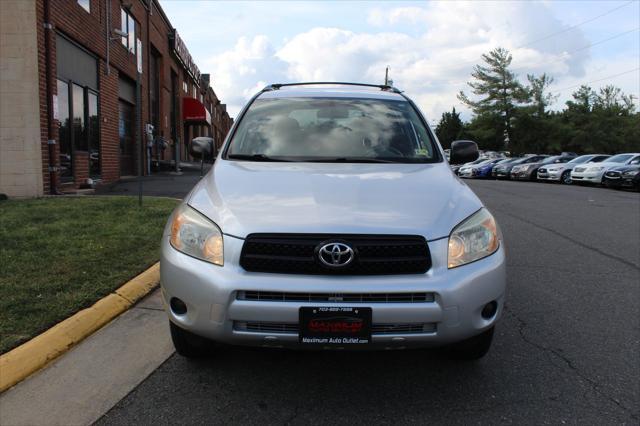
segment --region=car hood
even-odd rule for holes
[[[374,234],[407,234],[422,235],[429,240],[448,236],[453,227],[482,207],[481,202],[463,182],[454,176],[446,163],[422,164],[377,164],[241,162],[218,159],[211,171],[194,187],[188,198],[188,204],[214,221],[225,234],[243,238],[252,233],[351,233]]]
[[[608,162],[600,162],[598,163],[587,163],[581,166],[588,168],[586,169],[593,167],[604,167],[605,171],[615,167],[623,167],[626,165],[622,163]]]
[[[611,168],[609,171],[617,171],[621,172],[634,171],[640,171],[640,166],[636,165],[626,165],[622,166],[619,166]]]

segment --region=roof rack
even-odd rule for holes
[[[380,90],[393,92],[396,93],[402,93],[399,89],[389,85],[382,85],[361,83],[345,82],[301,82],[297,83],[281,83],[271,84],[265,87],[262,91],[267,91],[278,90],[283,87],[293,86],[316,85],[337,85],[358,86],[379,88]]]

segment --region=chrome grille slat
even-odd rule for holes
[[[311,302],[334,303],[432,303],[435,299],[434,293],[424,292],[402,293],[311,293],[252,291],[239,291],[237,294],[237,300],[243,300],[265,302]]]
[[[408,334],[416,334],[435,333],[437,329],[436,323],[394,323],[390,324],[378,323],[373,323],[371,331],[373,335]],[[257,322],[255,321],[248,322],[240,321],[234,321],[234,330],[241,331],[258,333],[279,334],[298,334],[298,323]]]

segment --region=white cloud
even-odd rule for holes
[[[416,24],[428,21],[429,17],[429,13],[427,9],[418,7],[399,7],[390,9],[375,8],[370,11],[368,15],[367,22],[374,26],[380,26],[393,25],[401,23],[407,23]]]
[[[206,69],[210,69],[212,74],[212,84],[219,98],[228,105],[228,110],[233,117],[252,95],[264,87],[270,82],[280,80],[288,65],[275,56],[276,52],[266,36],[260,35],[252,39],[240,38],[233,48],[209,59],[206,63]]]
[[[241,38],[233,48],[209,60],[207,65],[212,67],[214,86],[228,104],[231,113],[235,114],[248,98],[269,82],[298,81],[337,81],[382,82],[385,66],[390,65],[393,81],[419,104],[431,122],[436,121],[441,113],[455,106],[468,118],[469,114],[455,97],[459,90],[466,89],[472,66],[480,62],[480,55],[498,46],[508,48],[513,54],[513,68],[524,82],[527,73],[549,73],[559,81],[577,81],[584,78],[590,58],[587,40],[580,28],[572,28],[558,20],[545,3],[521,2],[476,3],[466,2],[433,2],[424,7],[378,8],[369,11],[367,22],[378,28],[379,32],[345,30],[338,28],[316,27],[279,41],[260,36],[251,39]],[[560,31],[561,35],[536,42],[540,38]]]

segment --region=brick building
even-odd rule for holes
[[[186,46],[156,0],[2,0],[2,95],[0,161],[0,192],[13,196],[33,196],[70,190],[87,185],[90,180],[106,184],[128,175],[153,172],[159,165],[188,159],[188,142],[196,136],[213,136],[219,147],[233,122],[213,90],[210,74],[201,74]]]

